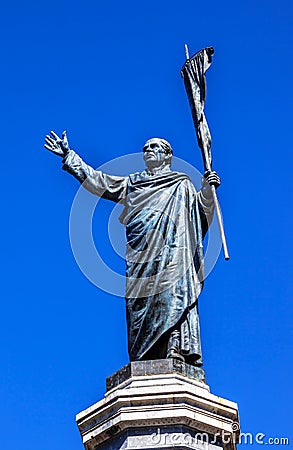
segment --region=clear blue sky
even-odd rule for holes
[[[215,49],[214,62],[208,73],[208,95],[206,111],[213,138],[214,167],[221,175],[222,185],[219,191],[231,256],[229,263],[221,257],[208,279],[200,301],[201,324],[205,367],[209,384],[213,393],[238,402],[243,432],[264,432],[268,437],[288,436],[293,441],[291,416],[292,392],[292,147],[291,143],[292,121],[292,4],[289,0],[205,1],[87,1],[46,1],[6,2],[1,9],[1,98],[2,218],[1,222],[2,254],[1,376],[0,381],[1,409],[0,449],[17,448],[24,450],[80,450],[82,446],[75,422],[75,414],[101,398],[104,393],[105,378],[128,362],[124,300],[105,293],[89,282],[80,271],[71,252],[68,232],[69,212],[79,184],[61,169],[61,160],[43,149],[44,135],[52,129],[60,133],[66,128],[71,146],[96,168],[116,157],[139,151],[147,138],[158,135],[170,140],[177,156],[202,170],[201,156],[196,144],[190,113],[179,72],[184,60],[184,43],[189,43],[191,53],[211,44]],[[102,217],[108,217],[113,205],[103,202],[94,221],[94,236],[108,256],[111,251]]]

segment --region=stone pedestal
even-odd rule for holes
[[[203,375],[201,370],[177,360],[169,359],[151,361],[133,362],[124,367],[107,379],[107,390],[105,398],[78,414],[76,420],[86,450],[148,450],[167,449],[230,450],[235,449],[239,434],[239,421],[237,404],[214,395],[210,393],[209,387],[202,381]]]

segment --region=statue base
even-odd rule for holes
[[[239,437],[239,421],[237,404],[230,401],[211,394],[208,385],[203,381],[204,374],[203,370],[174,359],[131,362],[108,378],[106,382],[107,392],[102,400],[78,414],[76,418],[78,427],[86,450],[152,450],[173,448],[179,450],[195,449],[214,450],[235,450]]]

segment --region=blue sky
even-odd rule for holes
[[[292,86],[292,4],[288,1],[188,1],[109,2],[54,0],[6,3],[1,9],[1,100],[2,218],[1,222],[2,256],[1,382],[1,448],[15,447],[25,450],[78,450],[82,447],[74,415],[104,395],[105,378],[128,362],[124,300],[99,290],[84,277],[74,259],[70,246],[68,227],[71,206],[79,185],[73,178],[61,170],[61,160],[43,149],[44,135],[52,129],[60,134],[66,128],[71,146],[95,167],[122,155],[138,152],[147,138],[159,135],[171,141],[175,155],[201,170],[202,165],[180,72],[184,59],[184,44],[188,42],[191,54],[210,44],[216,48],[213,63],[207,74],[208,90],[206,113],[213,139],[214,167],[223,179],[219,193],[231,257],[229,263],[220,257],[206,284],[200,300],[201,328],[207,381],[213,393],[238,402],[243,431],[274,437],[287,436],[293,440],[290,407],[292,400],[292,174],[291,124]],[[117,271],[123,272],[123,261],[112,250],[107,238],[107,220],[114,206],[104,201],[99,204],[93,223],[96,243]],[[125,174],[136,171],[139,167],[128,167]]]

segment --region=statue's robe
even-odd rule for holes
[[[64,159],[63,169],[74,175],[83,185],[88,190],[94,194],[107,199],[124,204],[124,209],[119,219],[126,227],[127,246],[126,253],[126,306],[129,354],[131,360],[166,358],[168,340],[171,333],[175,329],[180,331],[180,351],[188,363],[201,365],[201,351],[198,310],[198,298],[203,286],[203,239],[213,214],[213,201],[209,189],[197,192],[188,176],[182,173],[174,172],[167,167],[152,176],[147,170],[125,177],[113,176],[91,169],[72,149]]]

